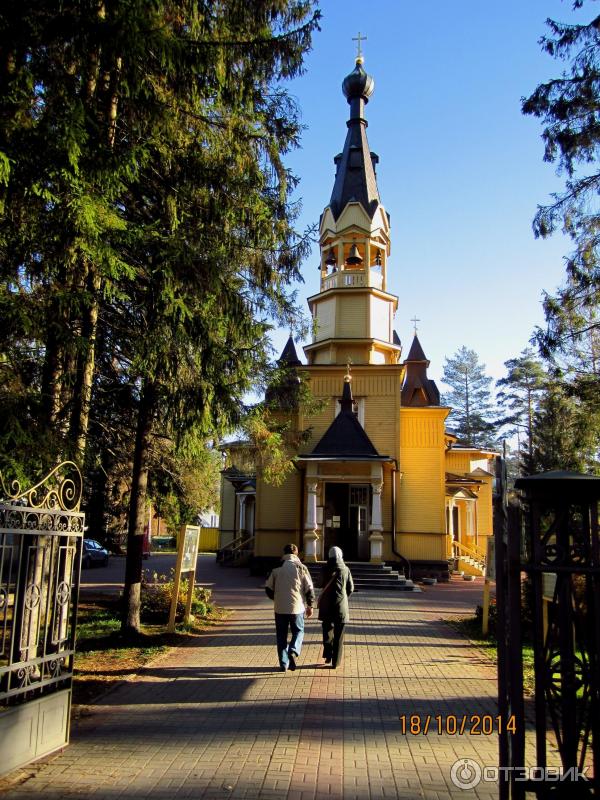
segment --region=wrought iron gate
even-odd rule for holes
[[[552,472],[519,479],[515,485],[522,493],[522,505],[510,508],[500,504],[496,514],[496,581],[498,622],[499,713],[506,719],[515,716],[514,732],[503,731],[500,741],[500,800],[519,800],[529,794],[538,798],[571,798],[600,797],[600,540],[598,524],[600,478],[572,473]],[[527,718],[523,687],[523,642],[530,638],[533,646],[535,682],[532,725],[535,729],[535,748],[525,734]],[[550,747],[556,750],[561,764],[549,763]],[[531,619],[524,618],[524,609],[531,611]]]
[[[81,476],[75,464],[65,461],[34,487],[23,492],[17,481],[7,487],[0,481],[2,494],[0,505],[0,773],[5,773],[64,746],[68,742],[77,603],[85,515],[79,512],[82,484]]]

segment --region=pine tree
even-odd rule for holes
[[[451,391],[443,395],[443,402],[451,407],[451,426],[461,442],[474,447],[490,447],[492,442],[494,426],[489,420],[492,410],[492,403],[490,386],[492,379],[485,375],[485,366],[479,363],[479,358],[476,352],[463,346],[451,357],[445,359],[444,371],[442,381],[451,387]]]
[[[497,403],[507,414],[496,421],[498,425],[507,429],[507,435],[516,435],[519,442],[517,457],[522,474],[532,474],[533,459],[534,416],[541,395],[547,384],[548,377],[542,363],[535,357],[531,348],[526,348],[519,357],[506,361],[507,376],[497,381],[496,387],[500,389],[496,396]]]

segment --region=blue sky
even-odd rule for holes
[[[559,234],[545,241],[535,239],[530,225],[537,207],[563,186],[554,166],[544,163],[540,121],[520,114],[520,101],[541,82],[557,76],[565,66],[542,52],[537,40],[546,32],[545,19],[586,22],[591,16],[589,6],[573,13],[570,2],[555,0],[506,0],[502,3],[468,0],[409,3],[404,0],[322,0],[323,21],[306,61],[306,74],[287,85],[300,104],[305,129],[301,149],[288,155],[287,164],[302,179],[296,195],[303,205],[300,228],[316,222],[329,200],[334,178],[333,158],[343,147],[349,108],[341,91],[341,81],[354,67],[357,31],[368,37],[363,44],[364,68],[375,78],[375,92],[366,109],[369,145],[379,155],[378,182],[383,204],[391,216],[392,253],[388,266],[388,289],[400,297],[395,325],[407,354],[412,338],[412,317],[419,316],[419,338],[430,361],[430,376],[440,381],[445,358],[464,345],[476,351],[494,379],[504,375],[503,362],[517,355],[527,344],[535,325],[543,323],[542,290],[553,291],[564,279],[564,257],[571,249],[569,240]],[[304,284],[298,286],[300,303],[318,290],[318,250],[303,265]],[[272,337],[280,351],[288,334],[282,331]]]

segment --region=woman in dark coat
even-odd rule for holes
[[[340,548],[332,547],[329,551],[329,558],[323,569],[321,585],[322,589],[318,604],[319,610],[319,618],[322,622],[323,642],[323,657],[326,663],[331,663],[331,668],[336,668],[342,661],[344,627],[349,618],[348,598],[354,590],[354,586],[351,572],[343,560],[343,554]]]

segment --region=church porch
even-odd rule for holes
[[[303,500],[305,509],[303,538],[304,560],[309,563],[326,559],[329,548],[335,545],[341,548],[346,560],[376,563],[384,562],[384,539],[392,540],[389,513],[384,515],[384,504],[390,507],[393,460],[387,457],[375,457],[368,460],[300,457],[299,461],[305,464]]]

